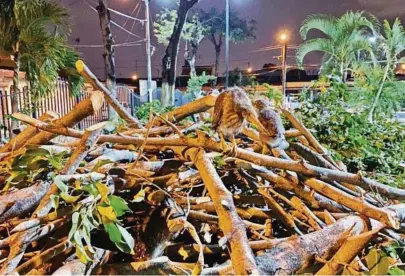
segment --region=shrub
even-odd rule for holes
[[[304,93],[304,100],[298,114],[300,118],[307,127],[314,130],[314,134],[319,140],[323,144],[330,149],[335,158],[341,160],[347,165],[350,172],[365,171],[369,172],[373,176],[383,179],[385,183],[396,184],[400,184],[399,177],[404,177],[403,170],[400,165],[401,161],[405,160],[405,126],[397,122],[390,120],[381,120],[373,123],[369,123],[366,118],[366,112],[354,111],[350,107],[345,99],[350,96],[347,89],[344,84],[332,84],[331,88],[327,89],[324,93],[320,93],[316,99],[308,99],[308,93]],[[390,176],[394,176],[398,180],[393,183],[389,182]]]

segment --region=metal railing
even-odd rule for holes
[[[75,96],[71,95],[67,81],[61,79],[58,83],[57,89],[52,93],[38,100],[33,99],[28,89],[26,88],[19,92],[17,98],[18,106],[18,110],[35,118],[39,118],[43,114],[48,111],[53,111],[57,113],[61,116],[66,115],[76,105],[81,101],[88,97],[88,93],[83,91],[79,95]],[[11,92],[11,87],[7,89],[0,89],[0,144],[9,138],[11,134],[12,111]],[[135,94],[133,90],[125,86],[117,86],[117,97],[121,104],[133,115],[135,114],[135,109],[148,100],[144,99]],[[104,103],[101,109],[93,115],[86,118],[77,124],[75,127],[79,129],[84,129],[94,124],[108,119],[108,110],[107,103]]]

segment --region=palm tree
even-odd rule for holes
[[[368,119],[371,124],[374,119],[374,114],[376,109],[378,105],[385,86],[387,80],[391,79],[393,76],[395,67],[398,61],[398,58],[405,49],[405,32],[400,20],[397,18],[391,27],[390,23],[384,19],[382,37],[382,41],[380,47],[385,58],[385,66],[384,73],[381,79],[378,90],[376,94],[371,108],[368,115]]]
[[[323,71],[338,73],[342,80],[345,81],[347,72],[355,60],[360,50],[371,52],[371,44],[369,40],[370,34],[374,35],[377,33],[379,26],[378,20],[373,16],[364,12],[348,12],[339,18],[327,15],[313,15],[305,20],[300,30],[301,37],[306,40],[309,32],[314,29],[319,31],[324,35],[321,37],[307,40],[300,47],[297,54],[297,61],[302,66],[305,57],[310,53],[316,51],[324,52],[322,66]]]
[[[21,69],[26,72],[26,78],[30,85],[30,89],[34,96],[41,96],[51,91],[55,88],[60,71],[65,69],[67,73],[70,84],[75,84],[82,80],[73,69],[75,61],[78,57],[77,53],[67,45],[67,36],[70,30],[69,25],[69,16],[66,9],[55,1],[41,0],[28,0],[24,1],[12,0],[0,2],[0,51],[4,52],[13,57],[15,63],[13,81],[13,93],[11,94],[12,112],[18,112],[19,73]],[[16,128],[16,122],[13,121],[12,128]]]

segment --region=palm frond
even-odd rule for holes
[[[326,35],[330,37],[333,37],[335,32],[336,32],[336,18],[329,15],[319,14],[315,15],[312,15],[307,18],[303,23],[300,29],[300,33],[301,37],[305,40],[306,39],[309,32],[310,31],[314,29],[318,30],[322,32]]]
[[[317,39],[312,39],[305,42],[300,46],[298,51],[297,52],[297,63],[301,66],[302,66],[304,59],[306,55],[312,52],[318,51],[326,53],[330,55],[333,55],[333,48],[330,40],[325,38],[315,38]]]

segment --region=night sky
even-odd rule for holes
[[[282,29],[288,29],[291,34],[291,44],[298,44],[302,42],[298,34],[300,24],[308,15],[316,13],[323,13],[339,15],[349,10],[365,10],[372,13],[382,19],[391,19],[398,17],[405,19],[405,0],[231,0],[231,7],[239,12],[241,16],[256,20],[258,24],[257,39],[253,41],[248,41],[243,44],[231,45],[231,67],[247,68],[249,61],[254,69],[261,68],[264,63],[269,62],[275,63],[273,57],[280,54],[275,51],[258,52],[254,51],[266,46],[276,44],[277,33]],[[98,45],[102,44],[98,15],[82,0],[60,0],[64,5],[69,7],[72,17],[73,28],[70,41],[72,45],[76,45],[76,38],[80,37],[80,45]],[[142,45],[133,47],[118,47],[116,53],[117,77],[129,77],[136,72],[141,77],[146,76],[145,47]],[[134,11],[133,16],[144,19],[143,0],[108,0],[110,7],[130,15]],[[91,69],[100,77],[104,77],[102,53],[102,48],[78,48]],[[113,26],[113,33],[115,37],[116,43],[122,43],[136,41],[144,38],[144,30],[141,24],[134,24],[131,19],[124,27],[140,37],[134,37]],[[196,65],[209,65],[214,64],[215,55],[213,45],[206,39],[201,46]],[[157,77],[160,70],[161,59],[165,48],[157,43],[152,32],[152,45],[156,46],[157,50],[152,58],[152,76]],[[226,0],[201,0],[196,8],[207,9],[213,6],[223,10]],[[151,12],[153,19],[163,6],[172,6],[173,0],[151,0]],[[183,53],[184,46],[182,43],[178,61],[179,68],[184,64]],[[112,13],[112,19],[121,25],[125,24],[126,20]],[[306,62],[310,63],[319,63],[315,55]],[[220,72],[224,72],[224,57],[222,57]],[[94,7],[98,1],[94,0],[87,0]],[[287,63],[291,64],[295,63],[295,59],[290,57]]]

